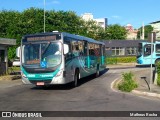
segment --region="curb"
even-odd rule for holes
[[[118,88],[118,85],[121,81],[122,80],[118,78],[114,80],[111,84],[110,88],[115,92],[119,92],[121,91],[115,88]]]
[[[135,90],[130,91],[134,94],[136,94],[146,96],[158,98],[160,98],[160,94],[157,93],[145,92],[140,91],[136,90]]]
[[[16,80],[21,78],[21,76],[19,75],[8,75],[6,76],[2,76],[0,77],[0,81],[8,80],[12,81],[10,80]]]
[[[160,94],[156,93],[149,92],[145,92],[137,90],[132,90],[131,93],[138,95],[151,97],[160,98]],[[117,85],[121,80],[117,78],[117,79],[114,80],[111,84],[111,89],[116,92],[118,92],[115,88]],[[122,90],[121,92],[123,92]]]

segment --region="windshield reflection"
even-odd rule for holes
[[[43,43],[29,44],[23,45],[22,56],[23,54],[22,59],[22,65],[26,66],[24,67],[33,68],[51,68],[56,66],[60,64],[61,62],[61,43],[53,42],[49,42],[47,43]]]

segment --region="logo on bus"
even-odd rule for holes
[[[41,60],[40,65],[42,68],[46,68],[47,64],[47,62],[46,61],[42,61]]]

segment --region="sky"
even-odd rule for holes
[[[80,16],[85,13],[92,13],[95,19],[98,18],[108,18],[108,24],[119,24],[123,26],[127,25],[128,24],[132,24],[134,28],[138,28],[142,26],[143,22],[145,26],[152,22],[160,20],[160,0],[5,0],[0,0],[0,10],[16,10],[21,12],[22,11],[27,9],[31,7],[42,8],[44,8],[44,1],[45,1],[45,8],[48,10],[56,10],[56,11],[60,10],[69,11],[73,11],[78,15]]]

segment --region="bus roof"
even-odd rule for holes
[[[145,44],[150,43],[152,42],[149,42],[145,40],[146,41],[139,42],[142,43],[147,43]],[[152,43],[157,44],[158,43],[159,45],[160,41],[156,41]]]
[[[84,41],[85,40],[91,43],[93,43],[105,45],[105,43],[103,42],[98,41],[91,38],[86,37],[78,35],[68,33],[64,32],[62,32],[63,35],[69,37],[70,37]]]
[[[37,36],[51,35],[56,34],[62,34],[64,36],[70,37],[80,40],[84,41],[83,40],[90,42],[91,43],[93,43],[105,45],[105,43],[95,40],[91,38],[86,37],[78,35],[72,34],[66,32],[62,32],[55,31],[51,32],[41,33],[31,34],[25,35],[24,38],[28,37]]]

